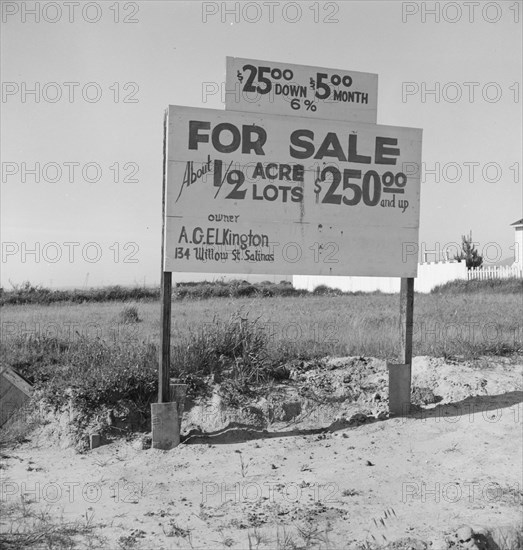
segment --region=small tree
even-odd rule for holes
[[[479,267],[482,265],[483,259],[481,255],[479,255],[477,250],[472,242],[472,232],[470,232],[468,237],[462,234],[462,252],[458,255],[453,258],[459,262],[465,259],[467,268],[468,269]]]

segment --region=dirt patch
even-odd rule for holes
[[[240,425],[254,429],[266,429],[282,423],[288,423],[298,426],[302,429],[315,428],[326,428],[336,421],[345,417],[349,418],[357,412],[377,416],[388,409],[387,371],[385,362],[376,359],[347,357],[349,358],[327,358],[321,361],[300,362],[290,367],[287,381],[253,388],[250,395],[231,395],[230,391],[224,391],[223,386],[214,385],[210,396],[199,399],[184,416],[182,430],[187,433],[211,433]]]
[[[470,362],[453,362],[418,356],[413,365],[414,394],[420,401],[416,411],[407,418],[388,418],[385,412],[387,399],[387,372],[384,362],[367,358],[343,358],[293,365],[289,380],[259,392],[235,409],[216,385],[210,398],[195,404],[184,416],[185,443],[169,452],[147,449],[147,434],[128,442],[124,438],[85,454],[49,445],[42,437],[4,451],[2,507],[25,505],[25,515],[2,514],[2,529],[5,534],[14,525],[27,527],[32,516],[50,509],[56,521],[83,522],[79,540],[85,543],[96,533],[96,548],[257,548],[261,550],[277,548],[396,548],[464,549],[469,548],[517,548],[523,496],[521,490],[522,436],[522,363],[501,358]]]

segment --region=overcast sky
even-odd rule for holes
[[[521,153],[522,149],[522,2],[337,2],[182,2],[168,1],[67,3],[55,2],[2,2],[1,51],[1,154],[2,168],[1,237],[3,249],[1,283],[5,287],[27,280],[53,287],[111,284],[158,283],[160,272],[163,111],[169,104],[224,109],[220,89],[225,78],[226,56],[231,56],[378,73],[378,124],[423,128],[423,161],[425,169],[421,185],[420,241],[429,249],[459,240],[470,229],[481,250],[488,242],[487,260],[513,256],[514,231],[509,225],[522,217]],[[56,242],[62,257],[53,263],[57,248]]]

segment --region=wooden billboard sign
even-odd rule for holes
[[[405,255],[405,243],[418,243],[420,175],[407,176],[401,167],[406,163],[421,163],[421,130],[370,124],[170,106],[168,115],[167,164],[165,210],[164,271],[214,273],[385,276],[416,277],[417,262],[413,255]]]
[[[226,89],[225,102],[226,110],[296,116],[343,121],[352,121],[376,124],[377,120],[378,74],[257,60],[231,57],[227,57],[226,70]]]
[[[177,106],[168,107],[164,121],[164,160],[162,210],[162,237],[161,334],[158,402],[169,412],[169,385],[172,272],[381,276],[402,277],[400,316],[401,359],[405,368],[389,370],[396,394],[394,413],[408,411],[409,403],[402,403],[403,396],[410,396],[410,366],[412,355],[413,284],[418,264],[412,254],[405,254],[405,245],[418,244],[420,200],[420,170],[407,173],[403,166],[421,165],[422,129],[376,125],[378,75],[227,57],[227,98],[225,111]],[[170,434],[157,430],[157,448],[168,448],[179,443],[178,426]]]

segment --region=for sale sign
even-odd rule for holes
[[[344,122],[170,106],[168,115],[167,172],[165,218],[164,271],[224,273],[343,275],[416,277],[417,261],[413,254],[405,254],[406,245],[418,242],[421,150],[422,130],[351,122]]]
[[[287,115],[316,118],[377,123],[377,95],[378,75],[353,71],[330,69],[291,64],[227,57],[226,88],[226,110]]]

